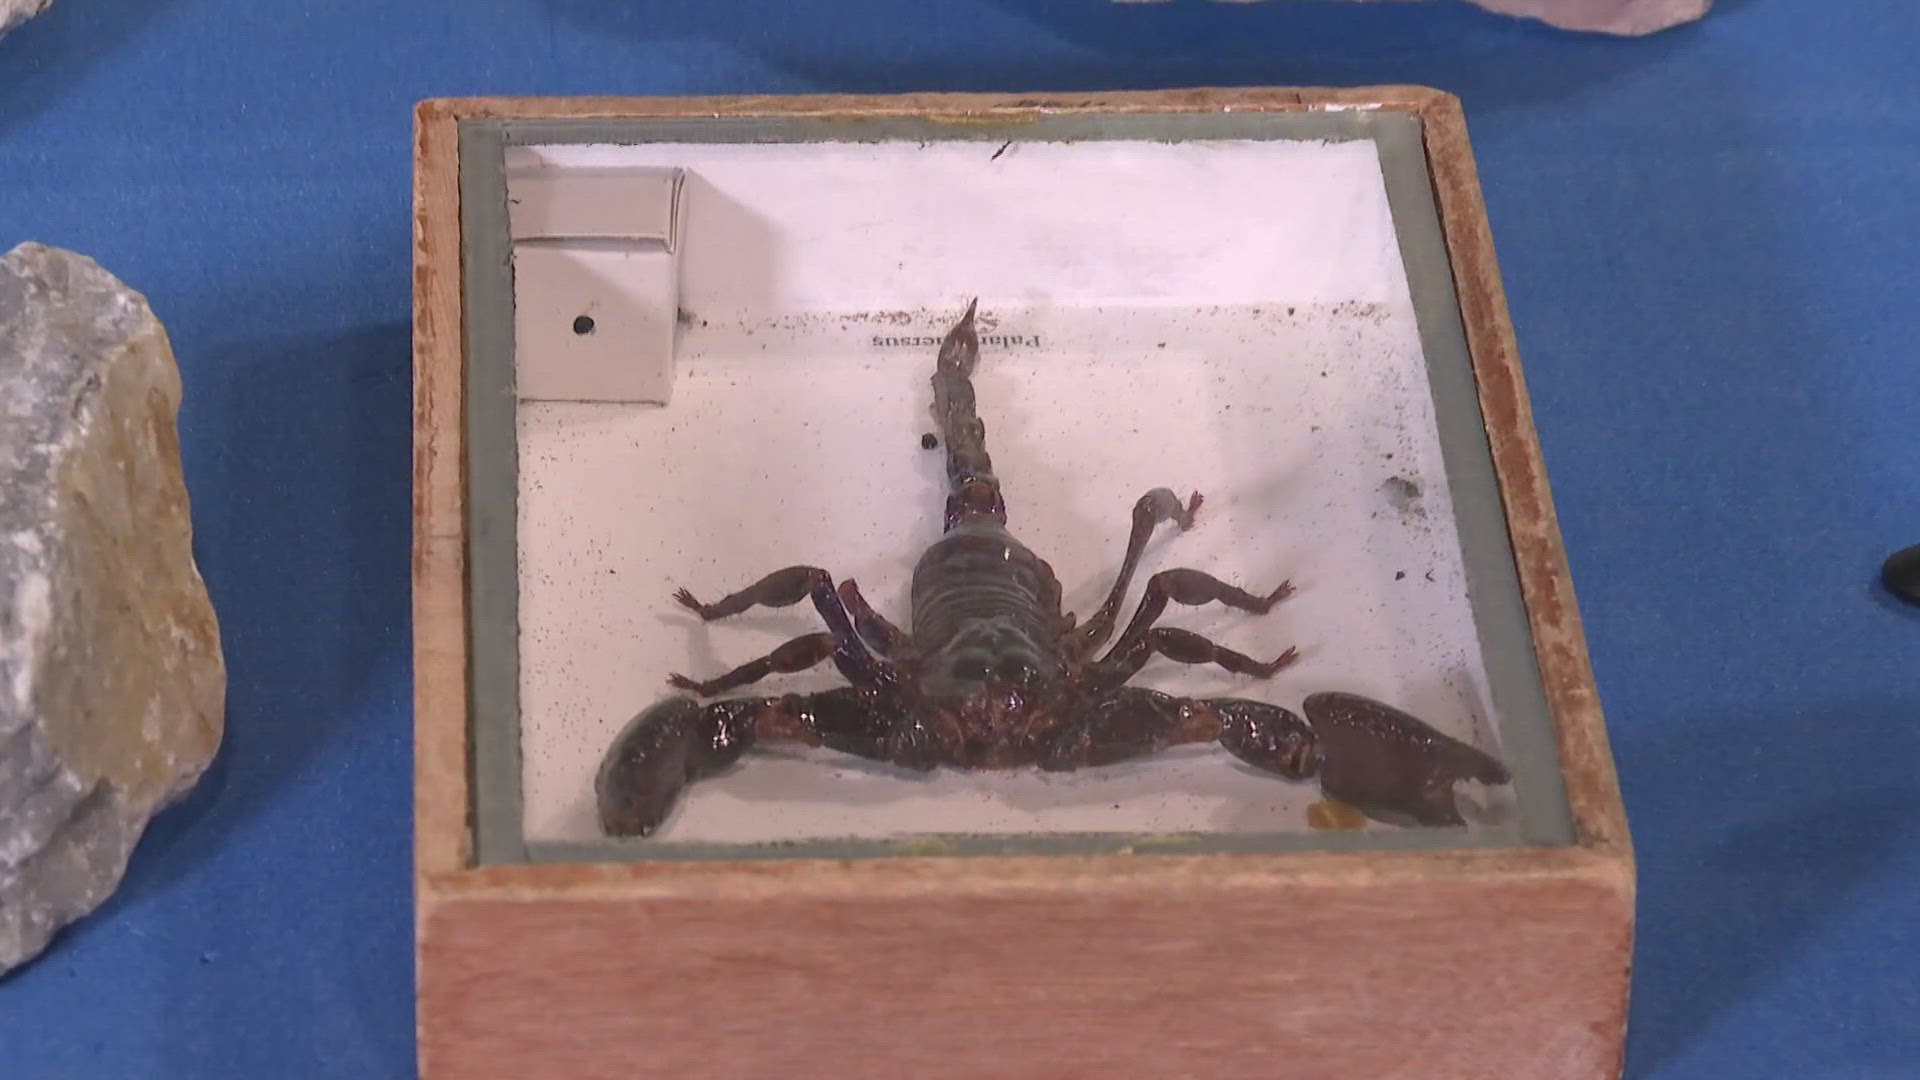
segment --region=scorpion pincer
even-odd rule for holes
[[[1149,537],[1162,522],[1190,528],[1203,499],[1196,493],[1183,503],[1169,488],[1152,489],[1135,502],[1126,552],[1109,594],[1083,625],[1061,610],[1061,586],[1050,565],[1008,532],[1006,508],[976,410],[972,373],[979,357],[974,303],[942,341],[932,382],[934,417],[946,450],[945,533],[920,558],[911,579],[911,627],[904,631],[868,605],[857,584],[812,566],[789,566],[711,604],[681,589],[675,600],[709,622],[759,606],[783,607],[810,600],[826,630],[795,637],[766,655],[704,682],[673,674],[671,685],[707,699],[773,675],[803,671],[831,659],[849,686],[810,694],[731,698],[703,703],[691,696],[671,696],[636,716],[610,748],[595,783],[602,829],[613,836],[649,835],[664,821],[687,784],[727,768],[756,743],[795,742],[912,768],[1075,770],[1140,757],[1179,744],[1216,741],[1245,763],[1290,780],[1318,779],[1324,793],[1382,822],[1433,826],[1464,824],[1452,792],[1458,780],[1507,784],[1509,773],[1497,760],[1392,707],[1351,693],[1316,693],[1304,699],[1305,720],[1275,704],[1245,698],[1183,698],[1126,684],[1155,654],[1183,664],[1214,664],[1236,674],[1267,680],[1297,659],[1291,647],[1272,660],[1257,660],[1185,630],[1157,625],[1168,604],[1216,604],[1263,615],[1292,591],[1287,582],[1260,596],[1196,569],[1171,569],[1152,574],[1131,620],[1113,637],[1118,613]]]

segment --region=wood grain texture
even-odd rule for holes
[[[1311,111],[1335,108],[1398,108],[1419,111],[1448,96],[1426,87],[1384,86],[1363,88],[1207,88],[1067,94],[931,93],[888,95],[790,95],[683,97],[477,97],[439,100],[422,105],[448,111],[460,117],[493,119],[562,118],[566,119],[752,116],[850,118],[911,116],[965,123],[970,119],[1002,123],[1028,115],[1072,113],[1212,112],[1217,111]]]
[[[415,866],[418,879],[456,870],[469,864],[467,625],[465,578],[462,268],[456,111],[431,102],[419,106],[415,116],[414,318],[413,607],[415,666]]]
[[[1616,986],[1629,948],[1627,900],[1597,881],[1538,879],[1488,885],[1223,887],[1203,879],[1182,890],[993,896],[931,895],[908,904],[889,898],[771,897],[751,906],[675,900],[469,901],[437,906],[427,922],[420,991],[423,1010],[443,1020],[424,1029],[422,1051],[435,1077],[711,1077],[1217,1077],[1598,1078],[1620,1073]]]
[[[702,98],[486,98],[423,102],[416,114],[416,415],[415,480],[416,861],[421,1067],[424,1076],[1129,1076],[1612,1077],[1620,1073],[1635,896],[1627,827],[1458,101],[1429,88],[1190,90],[1117,94]],[[463,351],[457,131],[461,118],[912,115],[965,124],[1066,112],[1303,111],[1332,108],[1399,108],[1419,115],[1576,828],[1570,848],[1342,853],[880,859],[471,866],[462,398]]]

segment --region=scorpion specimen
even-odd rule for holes
[[[1147,541],[1160,523],[1190,528],[1203,499],[1196,493],[1183,504],[1169,488],[1152,489],[1135,503],[1125,555],[1109,594],[1084,625],[1061,609],[1061,586],[1049,564],[1013,537],[976,408],[972,376],[979,354],[975,301],[942,340],[933,377],[934,417],[946,450],[945,532],[920,558],[911,579],[911,629],[902,630],[871,607],[853,579],[839,582],[818,566],[788,566],[712,604],[681,589],[674,599],[709,622],[758,606],[785,607],[810,599],[827,629],[796,637],[763,656],[707,681],[672,675],[671,685],[705,699],[725,694],[775,673],[799,673],[830,658],[851,686],[814,693],[699,701],[693,696],[670,696],[637,716],[609,749],[595,781],[601,827],[612,836],[650,835],[671,812],[686,784],[722,771],[758,742],[798,742],[928,772],[934,768],[1075,770],[1152,754],[1177,744],[1216,741],[1242,761],[1290,780],[1318,779],[1325,795],[1386,823],[1434,826],[1465,824],[1453,798],[1456,781],[1507,784],[1510,774],[1499,761],[1397,709],[1355,694],[1322,691],[1304,699],[1305,722],[1278,704],[1238,698],[1185,698],[1125,684],[1155,654],[1186,664],[1215,664],[1235,674],[1268,679],[1298,658],[1293,647],[1264,662],[1185,630],[1156,625],[1168,604],[1219,604],[1262,615],[1293,591],[1287,582],[1260,596],[1191,568],[1153,573],[1134,615],[1102,656]]]

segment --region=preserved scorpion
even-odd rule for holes
[[[1153,573],[1132,618],[1114,639],[1118,614],[1151,533],[1166,521],[1190,529],[1203,500],[1196,492],[1183,504],[1169,488],[1154,488],[1135,502],[1126,552],[1110,592],[1084,625],[1061,609],[1061,587],[1050,565],[1014,537],[976,409],[972,375],[980,355],[974,302],[942,340],[932,381],[935,419],[946,450],[945,534],[922,554],[911,578],[911,626],[904,631],[871,607],[856,584],[813,566],[789,566],[711,604],[682,589],[674,599],[709,622],[758,606],[785,607],[810,599],[827,629],[788,640],[768,654],[704,682],[672,674],[673,687],[709,699],[775,674],[804,671],[830,659],[850,685],[821,692],[700,701],[692,696],[672,696],[640,713],[609,749],[596,782],[600,825],[611,836],[645,836],[661,826],[687,784],[726,769],[757,743],[787,742],[827,748],[916,770],[1036,768],[1061,771],[1106,765],[1191,743],[1217,742],[1242,762],[1292,781],[1318,780],[1324,794],[1382,822],[1428,826],[1464,825],[1453,792],[1457,781],[1506,784],[1510,775],[1501,762],[1393,707],[1351,693],[1317,692],[1303,701],[1304,720],[1275,703],[1229,697],[1187,698],[1126,684],[1154,655],[1266,680],[1296,660],[1295,648],[1264,662],[1159,621],[1168,604],[1225,606],[1262,615],[1293,591],[1287,582],[1260,596],[1193,568]]]

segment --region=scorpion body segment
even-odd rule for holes
[[[979,341],[975,325],[976,301],[971,302],[959,323],[946,335],[940,348],[932,381],[934,394],[933,415],[947,446],[946,460],[949,489],[946,524],[947,530],[964,521],[989,521],[1004,527],[1007,521],[1000,485],[985,445],[985,427],[978,415],[972,376],[978,360]]]
[[[1188,631],[1157,625],[1168,604],[1219,604],[1262,615],[1292,592],[1289,582],[1258,595],[1196,569],[1169,569],[1152,575],[1134,615],[1103,654],[1146,543],[1159,524],[1190,528],[1203,499],[1157,487],[1136,501],[1124,559],[1109,594],[1083,625],[1062,610],[1061,585],[1049,564],[1013,536],[976,407],[972,374],[979,358],[974,303],[941,342],[932,381],[934,418],[946,450],[945,534],[922,554],[912,574],[910,626],[904,631],[868,604],[856,583],[811,566],[786,567],[710,605],[681,589],[675,600],[710,621],[760,606],[783,607],[809,600],[827,629],[790,640],[768,654],[706,681],[671,675],[674,687],[709,698],[777,673],[802,671],[831,659],[850,686],[817,693],[700,702],[694,697],[670,697],[640,714],[614,742],[595,781],[602,829],[612,835],[648,835],[667,817],[687,783],[717,773],[760,742],[799,742],[919,770],[1035,767],[1059,771],[1112,764],[1189,743],[1216,742],[1254,768],[1292,780],[1319,779],[1324,792],[1383,822],[1424,825],[1461,825],[1452,792],[1457,781],[1509,782],[1501,763],[1389,706],[1350,694],[1321,693],[1306,699],[1306,721],[1278,705],[1241,698],[1184,698],[1126,684],[1155,654],[1184,664],[1212,664],[1249,677],[1268,679],[1297,659],[1291,647],[1269,662],[1249,657]]]
[[[1060,587],[1049,566],[999,527],[962,525],[931,546],[915,570],[911,595],[914,613],[910,637],[921,646],[918,656],[919,696],[933,708],[966,709],[971,701],[1010,691],[1019,692],[1023,702],[1038,704],[1057,698],[1065,677],[1058,633]]]

